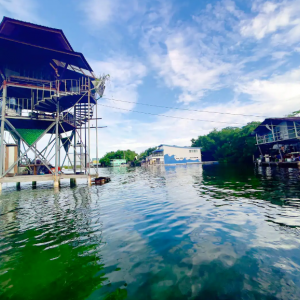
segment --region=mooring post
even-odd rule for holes
[[[21,183],[20,182],[16,182],[16,189],[19,190],[21,189]]]
[[[88,179],[88,186],[91,186],[92,185],[91,176],[89,174]]]
[[[36,189],[37,185],[37,182],[36,181],[32,181],[32,188],[35,189]]]
[[[76,185],[76,179],[74,178],[70,178],[70,187],[75,187]]]
[[[3,167],[4,159],[4,135],[5,117],[6,105],[7,89],[6,80],[4,80],[3,85],[3,91],[2,102],[2,106],[1,125],[1,138],[0,157],[0,178],[2,178],[4,173],[4,165]]]

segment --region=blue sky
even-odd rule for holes
[[[62,29],[75,50],[83,53],[90,63],[96,74],[110,74],[111,78],[105,93],[106,97],[128,101],[154,104],[172,107],[266,116],[282,116],[300,108],[300,0],[268,1],[255,0],[251,1],[238,0],[210,1],[126,0],[45,1],[39,0],[0,0],[0,14],[22,20]],[[152,107],[104,99],[99,102],[98,111],[102,118],[101,125],[108,127],[99,132],[99,151],[101,155],[108,151],[120,149],[131,149],[140,152],[149,147],[161,144],[190,145],[190,140],[215,128],[220,128],[236,124],[244,124],[253,120],[262,120],[263,118],[204,113],[191,111]],[[113,109],[107,106],[186,118],[211,120],[216,122],[203,122],[134,113],[126,110]]]

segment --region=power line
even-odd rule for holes
[[[172,107],[158,105],[146,103],[137,102],[122,100],[112,98],[104,97],[101,99],[106,99],[111,101],[115,101],[127,103],[131,103],[141,105],[156,107],[172,109],[179,110],[191,111],[196,112],[201,112],[218,114],[237,115],[243,116],[260,117],[265,118],[268,116],[254,115],[243,114],[233,113],[219,112],[213,111],[201,110],[184,108]]]
[[[243,123],[229,122],[220,121],[216,121],[199,119],[186,118],[182,117],[172,116],[160,114],[151,113],[147,112],[143,112],[134,110],[126,109],[118,107],[115,107],[107,105],[101,104],[96,104],[105,107],[116,109],[120,110],[127,111],[144,114],[158,116],[170,118],[181,119],[185,120],[198,121],[215,123],[234,124],[238,125],[247,126]],[[265,124],[267,125],[258,125],[258,127],[261,126],[265,127],[272,126],[277,127],[294,128],[294,126],[276,125],[271,125]]]
[[[182,119],[196,121],[210,122],[217,123],[235,124],[240,125],[246,125],[243,123],[227,122],[219,121],[215,121],[199,119],[186,118],[182,117],[172,116],[160,114],[156,114],[147,112],[144,112],[132,110],[116,107],[106,105],[102,104],[98,104],[98,105],[110,108],[122,110],[127,111],[144,114],[159,116],[165,117],[178,119]]]

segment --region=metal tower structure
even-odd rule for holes
[[[0,25],[0,108],[1,112],[0,151],[0,189],[3,182],[13,182],[53,180],[56,188],[59,184],[59,180],[65,178],[76,180],[76,178],[87,178],[90,184],[92,174],[91,170],[90,141],[91,143],[90,124],[96,104],[96,94],[101,97],[105,87],[103,82],[97,81],[89,64],[81,53],[75,52],[61,30],[41,26],[4,17]],[[16,146],[17,154],[13,160],[8,154],[8,139],[13,140]],[[61,153],[65,154],[64,163],[67,159],[73,170],[62,174]],[[44,141],[48,135],[49,141]],[[69,154],[73,153],[72,160]]]

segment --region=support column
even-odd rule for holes
[[[54,188],[59,188],[58,169],[58,153],[60,149],[59,148],[59,105],[57,102],[56,124],[55,142],[55,169],[54,184]]]
[[[88,78],[88,90],[89,88],[88,93],[88,175],[90,175],[90,165],[91,161],[90,150],[91,146],[90,148],[90,112],[91,114],[90,101],[91,90],[90,83],[90,78]]]
[[[74,165],[73,163],[74,174],[76,174],[76,163],[77,163],[76,159],[77,161],[76,156],[76,130],[75,128],[73,132],[74,138],[73,136],[74,140]],[[76,121],[76,110],[74,106],[74,112],[75,126],[77,126],[76,123],[77,119]]]
[[[57,189],[59,188],[59,181],[57,177],[55,175],[54,184],[54,188]]]
[[[21,140],[18,136],[17,141],[17,157],[19,158],[21,155]],[[16,184],[16,189],[19,190],[21,189],[21,184],[22,183],[18,182]],[[20,166],[19,168],[20,162],[18,162],[17,167],[17,173],[20,174]]]
[[[3,89],[2,106],[1,125],[1,137],[0,156],[0,178],[3,177],[4,171],[4,165],[3,167],[4,161],[4,135],[5,117],[6,102],[7,92],[7,88],[6,81],[4,81],[3,84]]]
[[[88,186],[91,186],[92,185],[91,176],[89,174],[88,179]]]
[[[97,171],[97,178],[99,175],[99,171],[98,167],[99,163],[98,152],[98,121],[97,123],[98,118],[97,105],[97,101],[96,103],[96,157],[97,169],[96,167]]]
[[[58,176],[58,162],[59,142],[59,104],[57,104],[57,108],[56,123],[56,129],[55,138],[56,142],[55,147],[55,176]]]
[[[59,166],[62,170],[61,161],[61,149],[60,151],[61,145],[61,136],[59,133],[59,146],[58,150],[59,148],[58,157],[58,168]]]

